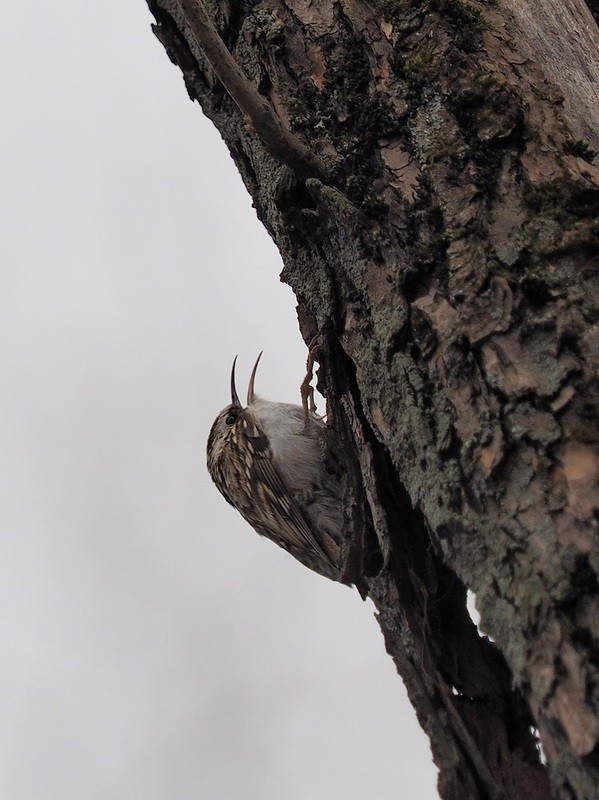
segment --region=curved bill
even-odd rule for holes
[[[247,405],[251,405],[255,399],[254,385],[255,377],[258,365],[260,361],[263,351],[261,351],[256,361],[251,374],[248,386],[247,397]]]
[[[232,366],[231,375],[231,399],[232,403],[241,406],[241,404],[236,390],[235,383],[235,368],[236,364],[237,356],[235,356]]]

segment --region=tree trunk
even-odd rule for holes
[[[550,778],[555,797],[594,800],[599,796],[599,603],[597,594],[599,501],[599,169],[592,164],[599,128],[599,32],[584,0],[506,0],[480,5],[462,0],[205,0],[147,0],[157,22],[154,31],[184,75],[187,90],[219,128],[239,168],[260,217],[283,254],[285,280],[296,292],[301,331],[321,365],[320,380],[348,467],[346,492],[348,528],[347,560],[360,561],[371,529],[375,529],[385,568],[367,582],[387,644],[431,744],[444,800],[548,798]],[[475,592],[484,627],[496,644],[479,635],[465,608],[466,586]],[[550,769],[539,762],[534,729],[538,729]]]

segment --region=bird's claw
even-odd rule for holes
[[[305,422],[307,427],[311,417],[315,414],[317,409],[314,399],[314,388],[311,384],[314,370],[314,365],[317,360],[317,355],[320,349],[320,344],[311,344],[309,348],[306,367],[306,374],[300,386],[300,391]]]

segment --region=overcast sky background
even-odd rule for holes
[[[279,283],[280,257],[253,212],[249,198],[217,133],[188,98],[180,75],[150,31],[151,17],[143,0],[50,3],[33,0],[6,6],[0,31],[2,97],[0,231],[3,254],[0,275],[0,505],[2,540],[0,567],[0,796],[5,800],[196,800],[338,800],[436,799],[436,777],[427,743],[385,649],[370,601],[362,604],[358,593],[310,573],[269,542],[259,538],[219,496],[205,470],[205,439],[215,415],[228,401],[228,376],[233,355],[239,353],[239,384],[244,385],[258,351],[265,349],[256,388],[268,398],[297,402],[305,361],[290,289]]]

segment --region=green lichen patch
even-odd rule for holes
[[[397,75],[405,80],[407,84],[406,91],[406,101],[410,107],[419,104],[425,91],[436,84],[436,70],[432,48],[424,46],[415,52],[404,57],[400,53],[395,62],[394,67]]]
[[[455,173],[453,168],[457,167],[456,158],[459,157],[462,148],[459,140],[454,140],[428,151],[426,155],[425,161],[428,166],[432,166],[439,162],[448,162],[452,168],[450,178],[457,178],[461,174],[461,170]]]
[[[276,17],[272,12],[266,9],[257,9],[248,17],[245,23],[248,33],[252,36],[255,41],[264,41],[271,48],[275,51],[283,44],[285,35],[284,26],[281,20]]]
[[[524,191],[524,200],[532,211],[539,215],[557,219],[563,219],[566,212],[567,199],[569,192],[564,191],[565,187],[563,181],[546,181],[535,185],[531,185]]]
[[[378,157],[378,142],[382,137],[396,135],[403,125],[397,113],[371,86],[371,72],[370,65],[361,43],[352,38],[344,43],[344,48],[334,48],[327,56],[328,67],[322,92],[318,100],[318,116],[327,129],[340,156],[338,180],[344,184],[347,197],[372,215],[383,214],[387,207],[381,202],[374,184],[381,171],[381,166]]]
[[[481,9],[477,6],[465,0],[432,0],[431,7],[450,20],[456,25],[465,26],[478,31],[482,31],[486,26],[484,15]]]
[[[524,200],[531,211],[539,217],[556,220],[564,226],[573,228],[578,220],[589,219],[596,221],[599,217],[599,190],[589,187],[581,187],[577,183],[566,180],[552,180],[529,185],[524,192]]]
[[[598,151],[592,148],[588,142],[582,139],[567,139],[564,143],[564,151],[570,154],[581,158],[590,163],[592,163],[594,159],[597,155]]]
[[[411,6],[414,5],[413,0],[375,0],[376,5],[382,12],[385,18],[389,20],[392,20]]]
[[[291,119],[294,129],[305,129],[311,141],[323,143],[328,153],[330,174],[335,185],[341,188],[352,202],[370,215],[380,217],[386,213],[387,205],[381,200],[377,180],[381,175],[382,166],[379,155],[379,142],[382,137],[395,138],[405,132],[405,118],[373,87],[371,67],[361,39],[356,38],[353,32],[342,28],[343,33],[336,42],[328,42],[323,51],[325,67],[322,85],[318,88],[308,80],[300,83],[290,103],[292,111]]]
[[[456,44],[462,49],[468,51],[474,51],[480,44],[480,39],[483,32],[491,27],[480,7],[465,0],[431,0],[430,6],[432,10],[436,11],[441,17],[449,22],[454,32]]]

